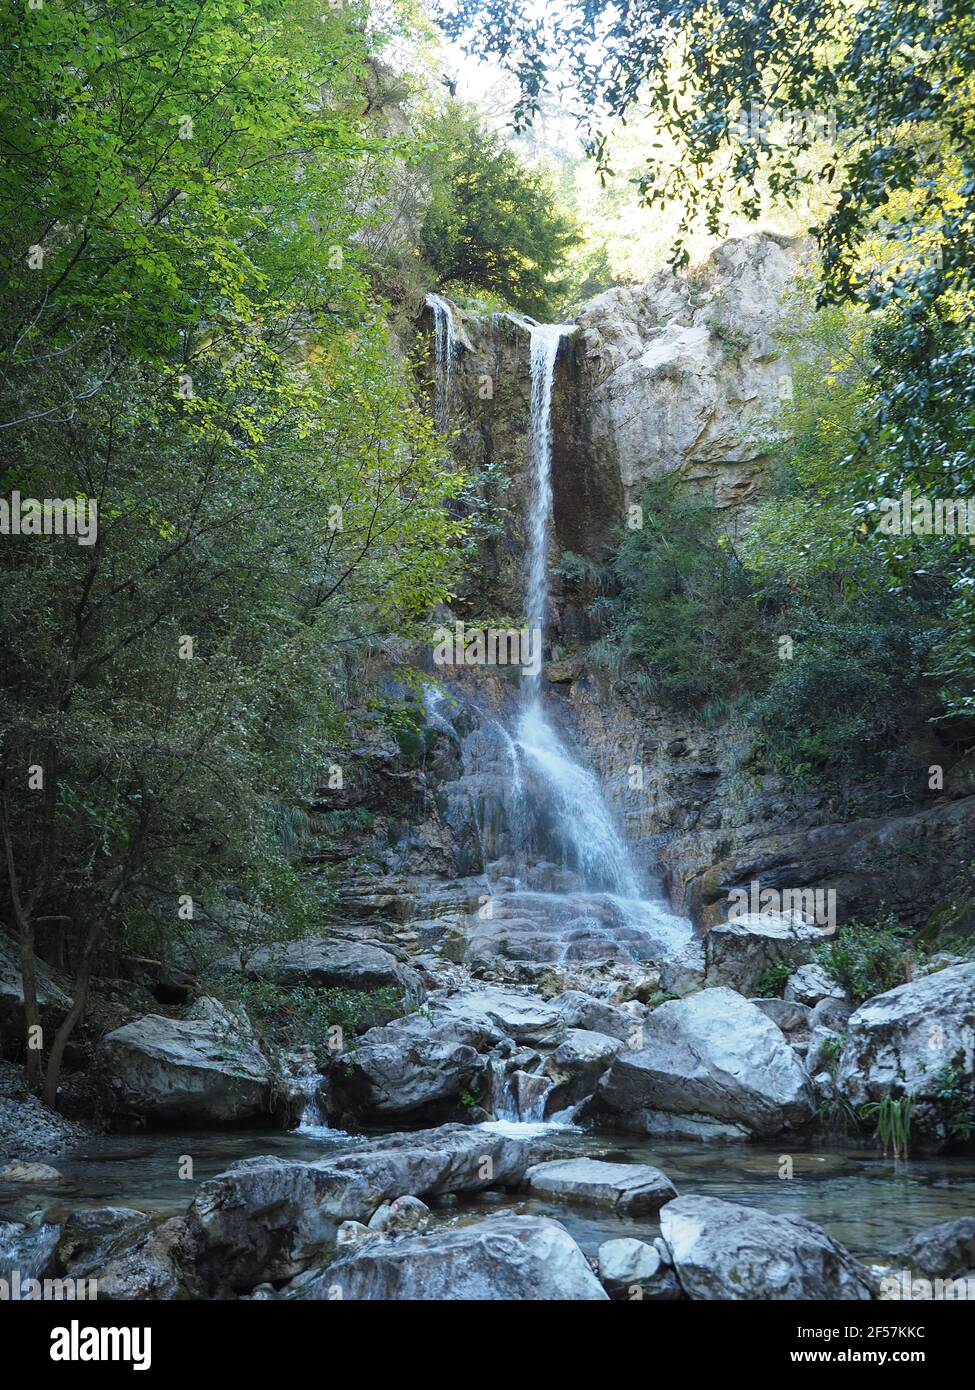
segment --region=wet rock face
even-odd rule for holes
[[[868,1300],[876,1296],[876,1285],[868,1270],[822,1228],[802,1218],[775,1215],[714,1198],[687,1195],[665,1205],[660,1214],[662,1236],[669,1248],[681,1287],[691,1299]]]

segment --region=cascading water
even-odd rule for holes
[[[518,720],[516,742],[552,794],[560,835],[586,887],[626,897],[639,897],[640,885],[625,845],[614,824],[595,776],[571,759],[545,713],[540,694],[540,662],[538,671],[524,675],[526,704]],[[529,543],[528,576],[525,601],[527,622],[539,647],[543,646],[548,614],[548,543],[552,496],[552,402],[555,368],[560,342],[573,325],[535,325],[530,329],[532,491],[528,530]]]
[[[469,933],[469,960],[489,962],[499,956],[538,962],[598,961],[621,956],[657,961],[692,938],[691,924],[668,910],[659,891],[656,900],[648,896],[595,775],[573,757],[545,707],[540,660],[522,674],[519,704],[504,726],[457,690],[475,717],[473,731],[459,739],[483,867],[491,890],[491,911],[480,912]],[[530,435],[530,499],[527,520],[525,614],[533,645],[540,656],[549,619],[548,559],[552,508],[553,394],[559,348],[574,326],[518,323],[530,336],[531,392]],[[451,307],[437,295],[427,296],[434,313],[438,410],[447,409],[455,339]],[[439,699],[427,693],[427,726],[444,731],[446,723]]]
[[[435,368],[435,418],[438,428],[443,432],[448,428],[450,419],[450,400],[453,366],[456,350],[456,337],[452,306],[444,299],[433,292],[426,295],[426,304],[431,308],[434,319]]]

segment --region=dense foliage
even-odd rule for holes
[[[451,544],[461,529],[446,505],[463,483],[442,465],[442,447],[413,404],[407,375],[392,369],[385,328],[359,263],[361,231],[399,149],[370,130],[360,114],[371,55],[356,13],[290,0],[217,0],[179,6],[102,1],[5,12],[0,24],[0,253],[4,257],[0,349],[4,492],[24,497],[94,500],[98,532],[89,545],[67,536],[4,535],[1,542],[4,665],[0,763],[7,913],[21,935],[29,1023],[36,1021],[32,954],[40,931],[75,972],[74,1006],[54,1039],[47,1038],[47,1099],[53,1102],[63,1048],[84,1007],[92,972],[105,949],[150,949],[159,936],[192,931],[188,914],[241,898],[272,931],[300,930],[315,907],[293,867],[301,800],[339,740],[347,641],[376,629],[405,631],[448,592]],[[26,1054],[35,1080],[43,1051]]]
[[[579,238],[572,220],[559,210],[551,183],[542,170],[527,166],[499,135],[486,127],[476,109],[451,101],[430,125],[426,135],[431,147],[431,199],[421,234],[422,251],[442,287],[479,292],[503,305],[544,320],[556,317],[570,281],[556,270]]]

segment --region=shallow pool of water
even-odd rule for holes
[[[975,1159],[944,1157],[895,1162],[869,1150],[787,1150],[755,1146],[652,1142],[641,1138],[544,1127],[533,1139],[542,1158],[588,1153],[624,1161],[649,1163],[667,1173],[680,1193],[716,1196],[775,1213],[799,1215],[817,1223],[864,1260],[885,1261],[895,1247],[925,1226],[975,1213]],[[123,1205],[164,1217],[184,1212],[198,1184],[242,1158],[266,1154],[309,1160],[344,1151],[367,1140],[325,1131],[316,1134],[245,1131],[240,1132],[114,1136],[99,1137],[55,1164],[64,1177],[59,1185],[0,1184],[0,1219],[23,1219],[39,1212],[56,1221],[78,1206]],[[457,1220],[478,1211],[510,1209],[557,1216],[588,1254],[603,1241],[621,1235],[653,1236],[658,1228],[653,1220],[627,1218],[589,1208],[492,1193],[437,1214],[436,1220]],[[791,1159],[792,1177],[784,1176],[784,1159]]]

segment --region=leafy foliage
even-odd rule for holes
[[[295,0],[216,0],[203,6],[93,3],[80,9],[54,6],[3,15],[0,251],[5,257],[0,364],[5,484],[25,496],[94,499],[99,517],[96,542],[27,536],[5,538],[0,555],[5,596],[0,772],[8,910],[30,959],[37,920],[54,919],[76,978],[75,1007],[50,1047],[46,1094],[53,1101],[63,1048],[81,1012],[99,952],[133,934],[164,936],[183,928],[159,902],[244,900],[287,933],[311,926],[317,907],[298,874],[303,802],[327,753],[341,742],[349,641],[374,631],[411,633],[432,605],[449,594],[452,546],[466,529],[448,506],[465,481],[445,468],[439,439],[414,405],[408,375],[398,370],[358,255],[363,218],[346,193],[358,171],[373,197],[399,148],[377,138],[358,115],[370,53],[356,15]]]
[[[423,252],[442,285],[483,292],[500,303],[540,319],[555,317],[558,305],[565,296],[569,282],[557,272],[564,255],[580,238],[571,220],[558,209],[553,188],[543,171],[526,166],[514,151],[484,125],[474,108],[451,102],[432,124],[427,137],[432,146],[433,194],[421,235]]]
[[[871,922],[848,920],[834,939],[821,943],[817,948],[818,961],[857,1004],[906,982],[909,977],[907,966],[911,955],[911,935],[890,912],[882,912]]]

